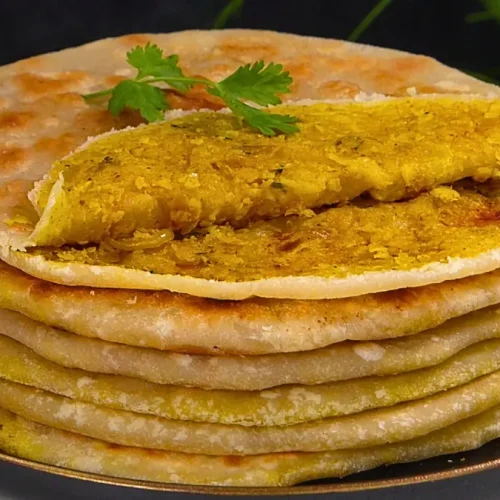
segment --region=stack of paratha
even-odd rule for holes
[[[238,486],[290,485],[315,478],[338,477],[390,463],[405,462],[474,448],[500,436],[500,163],[500,91],[428,58],[339,41],[255,31],[226,31],[126,36],[30,59],[0,69],[0,244],[0,449],[10,454],[63,467],[107,475],[164,482]],[[170,113],[166,122],[106,135],[86,143],[87,138],[141,123],[133,111],[113,119],[103,102],[87,104],[80,95],[112,85],[129,75],[124,55],[131,47],[150,41],[177,55],[189,74],[221,79],[242,64],[261,59],[283,63],[294,77],[293,100],[312,99],[275,109],[299,116],[301,131],[293,136],[262,137],[225,112]],[[166,89],[171,105],[182,110],[221,108],[217,99],[196,88],[185,96]]]

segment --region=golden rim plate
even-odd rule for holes
[[[77,471],[31,461],[0,453],[0,461],[16,465],[62,477],[109,485],[146,490],[195,494],[228,495],[275,496],[351,492],[409,485],[459,477],[500,467],[500,438],[478,449],[454,455],[441,456],[418,462],[381,467],[341,479],[324,479],[290,487],[225,487],[170,484],[113,477]]]

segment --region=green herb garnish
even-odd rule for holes
[[[470,14],[466,16],[466,21],[470,23],[475,23],[484,21],[495,20],[500,23],[500,0],[480,0],[482,5],[484,6],[484,10],[479,12],[475,12]]]
[[[213,25],[213,29],[221,29],[225,27],[227,23],[230,18],[235,17],[241,15],[245,1],[246,0],[229,0],[228,4],[221,10],[216,19]]]
[[[377,17],[381,15],[384,10],[391,4],[393,0],[379,0],[373,8],[350,34],[347,39],[350,41],[354,42],[358,40],[370,25],[374,22]]]
[[[132,79],[123,80],[112,88],[82,96],[87,100],[110,95],[108,110],[116,116],[126,108],[137,109],[143,118],[149,122],[157,121],[163,119],[163,112],[170,107],[161,89],[153,84],[160,82],[165,83],[179,92],[186,92],[197,84],[205,85],[209,93],[220,98],[235,115],[242,118],[251,126],[267,136],[271,136],[279,132],[290,134],[298,131],[297,118],[289,115],[272,114],[266,111],[251,106],[243,101],[249,101],[264,107],[282,103],[278,94],[290,93],[290,84],[294,81],[281,64],[270,63],[266,66],[262,61],[240,67],[231,75],[219,82],[215,82],[205,78],[191,78],[184,75],[178,64],[179,60],[177,55],[164,56],[162,50],[157,46],[148,43],[145,47],[138,46],[127,53],[127,62],[137,70],[136,76]]]

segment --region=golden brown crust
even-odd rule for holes
[[[127,344],[193,353],[226,354],[261,354],[310,350],[346,340],[371,340],[398,337],[416,333],[437,326],[447,320],[500,302],[500,271],[453,282],[411,289],[406,289],[345,299],[312,301],[252,299],[243,301],[218,301],[162,291],[95,289],[58,285],[29,276],[5,264],[0,264],[0,307],[18,311],[41,322],[83,335]]]

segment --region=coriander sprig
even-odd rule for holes
[[[205,78],[192,78],[185,76],[179,65],[179,57],[175,55],[164,56],[162,51],[158,46],[149,43],[142,47],[138,46],[127,53],[127,62],[138,71],[133,79],[123,80],[114,87],[82,96],[87,100],[110,95],[108,109],[113,115],[117,115],[127,108],[137,109],[143,118],[149,122],[157,121],[163,119],[163,112],[170,108],[163,92],[155,83],[163,82],[180,92],[187,92],[197,84],[204,85],[209,93],[220,98],[235,115],[241,117],[252,127],[269,136],[274,135],[278,132],[289,134],[298,131],[297,118],[289,115],[273,114],[249,105],[244,100],[265,107],[282,103],[279,94],[290,93],[290,86],[293,81],[288,71],[284,71],[282,64],[271,63],[267,65],[262,61],[240,67],[235,72],[219,82],[215,82]]]
[[[500,23],[500,0],[480,0],[481,4],[485,7],[483,11],[471,13],[466,17],[466,21],[470,23],[475,23],[484,21],[495,20]]]

